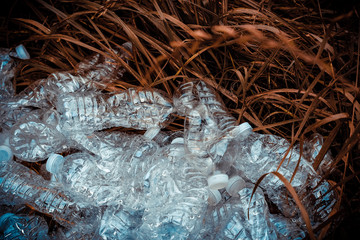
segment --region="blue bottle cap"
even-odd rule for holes
[[[15,48],[17,49],[15,49],[17,54],[20,59],[30,59],[30,55],[27,51],[24,45],[20,44],[20,45]]]
[[[13,158],[13,154],[11,150],[8,146],[3,145],[1,146],[0,147],[0,161],[8,161],[12,159]]]

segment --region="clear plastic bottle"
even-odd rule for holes
[[[97,162],[98,158],[91,155],[88,153],[80,152],[69,155],[65,158],[57,154],[52,154],[47,161],[46,168],[52,175],[52,181],[55,186],[57,182],[61,188],[74,198],[79,197],[82,199],[87,199],[87,202],[93,205],[101,206],[113,204],[118,202],[118,195],[123,188],[121,184],[120,185],[115,183],[115,179],[111,181],[107,178],[108,171],[107,173],[97,167]],[[121,179],[117,178],[118,182]]]
[[[49,182],[44,179],[33,171],[19,163],[11,160],[11,152],[9,148],[4,148],[7,150],[1,152],[0,156],[4,156],[0,162],[0,203],[7,205],[28,204],[38,211],[43,213],[50,214],[56,221],[65,226],[71,226],[74,224],[84,225],[84,231],[88,230],[92,231],[95,224],[99,216],[99,209],[94,207],[90,207],[86,205],[86,199],[78,198],[71,198],[63,192],[55,188],[49,188]]]
[[[270,172],[275,171],[279,165],[290,145],[285,139],[272,135],[253,133],[251,127],[248,123],[244,123],[239,126],[243,126],[245,130],[231,140],[223,157],[225,162],[233,162],[233,166],[254,184],[263,174]],[[292,177],[294,170],[298,166],[297,172],[291,183],[299,195],[303,203],[308,209],[312,223],[316,225],[325,220],[326,213],[330,212],[336,201],[336,197],[334,192],[328,192],[325,197],[324,193],[330,189],[330,185],[325,181],[321,183],[319,189],[314,191],[315,184],[319,183],[321,178],[314,170],[309,162],[301,156],[299,152],[296,148],[292,148],[278,171],[281,174],[289,181]],[[277,177],[270,175],[260,183],[261,187],[266,190],[270,200],[274,203],[285,216],[291,218],[296,219],[296,221],[302,221],[301,215],[294,202],[283,196],[288,196],[288,193],[282,181]],[[316,211],[314,203],[325,205],[320,211]]]
[[[139,196],[143,195],[143,178],[149,169],[154,165],[157,159],[153,157],[158,152],[158,143],[138,135],[131,135],[119,132],[112,132],[110,133],[96,133],[89,137],[85,135],[80,135],[76,136],[77,143],[88,151],[94,153],[95,157],[86,152],[82,152],[69,155],[65,158],[56,154],[51,155],[47,162],[47,170],[53,174],[53,178],[63,184],[66,188],[83,195],[93,200],[98,206],[114,204],[121,202],[131,209],[137,209],[141,208],[142,200]]]
[[[12,213],[6,213],[0,217],[0,238],[3,239],[31,240],[43,239],[46,240],[51,238],[48,235],[48,227],[46,223],[42,218],[38,216],[16,215]]]
[[[186,117],[185,128],[185,135],[186,145],[190,153],[202,157],[206,156],[209,145],[210,145],[220,139],[229,131],[235,127],[236,120],[228,113],[224,104],[221,99],[216,93],[213,88],[209,86],[203,81],[194,81],[185,83],[179,87],[179,94],[174,99],[174,105],[178,112]]]
[[[269,210],[265,198],[261,189],[257,189],[250,203],[251,195],[254,185],[250,183],[246,183],[236,194],[230,196],[227,191],[223,190],[219,191],[219,200],[215,206],[209,206],[206,214],[203,219],[202,224],[197,232],[192,233],[191,238],[196,240],[205,239],[223,239],[225,240],[250,239],[274,240],[279,238],[272,224],[269,219]]]
[[[145,178],[147,190],[146,197],[150,200],[147,200],[143,219],[144,223],[140,228],[140,239],[187,239],[192,231],[196,230],[202,216],[205,214],[207,203],[208,193],[206,177],[200,169],[190,160],[185,155],[184,140],[177,138],[168,147],[164,148],[161,154],[163,157],[159,164],[151,168]]]
[[[133,211],[124,209],[124,207],[120,205],[115,206],[111,206],[107,208],[102,217],[99,232],[100,237],[104,240],[119,239],[124,239],[128,240],[132,239],[136,239],[136,232],[139,227],[142,223],[142,217],[143,211]]]
[[[80,95],[76,93],[63,95],[59,98],[56,104],[56,108],[60,115],[61,130],[70,132],[79,131],[85,133],[90,133],[94,131],[119,126],[143,130],[146,129],[156,128],[160,129],[170,123],[171,119],[171,114],[174,111],[170,100],[161,92],[157,90],[129,89],[126,91],[117,93],[105,94],[95,94],[91,92]]]
[[[46,108],[51,108],[55,103],[58,95],[77,92],[78,93],[90,91],[97,91],[105,89],[108,84],[122,76],[125,71],[125,68],[116,63],[115,59],[102,57],[99,53],[94,56],[84,60],[76,67],[77,71],[58,72],[52,74],[45,79],[40,79],[29,86],[14,98],[7,102],[7,107],[13,109],[28,106]],[[131,43],[127,42],[122,45],[122,48],[113,52],[125,61],[129,58],[129,53],[131,53]]]
[[[249,125],[240,125],[233,128],[225,134],[222,138],[210,145],[208,149],[208,153],[214,163],[212,172],[209,175],[208,180],[209,188],[214,190],[223,188],[230,184],[234,188],[241,186],[245,183],[240,176],[239,178],[237,171],[233,167],[236,160],[235,158],[228,158],[224,157],[225,152],[226,152],[231,141],[243,132],[248,130]],[[229,193],[235,194],[232,189]],[[231,181],[228,179],[231,178]]]
[[[50,154],[56,152],[61,152],[67,148],[67,140],[59,128],[56,128],[58,121],[58,117],[56,112],[52,110],[47,111],[41,110],[36,110],[25,116],[16,123],[11,129],[9,133],[10,138],[9,139],[10,145],[13,152],[16,157],[22,160],[30,162],[35,162],[43,160],[49,157]]]
[[[10,98],[14,95],[14,89],[11,80],[14,77],[15,63],[12,57],[14,57],[22,59],[27,59],[31,58],[25,47],[21,44],[14,49],[16,50],[13,50],[5,48],[0,48],[0,102],[5,101]]]

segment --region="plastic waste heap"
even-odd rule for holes
[[[200,80],[189,80],[181,85],[172,99],[166,93],[156,89],[135,88],[119,91],[105,91],[109,84],[123,76],[126,69],[115,61],[119,58],[128,63],[131,58],[132,44],[128,42],[108,53],[107,57],[97,54],[79,63],[74,71],[54,73],[47,78],[36,81],[22,92],[15,95],[11,80],[15,73],[16,62],[30,57],[22,44],[14,50],[0,49],[1,70],[0,125],[0,204],[7,207],[30,206],[37,215],[0,212],[0,239],[216,239],[303,239],[307,233],[306,225],[294,201],[279,178],[269,175],[262,181],[254,192],[254,185],[262,175],[276,170],[281,162],[278,172],[291,182],[308,212],[313,228],[323,223],[333,209],[338,197],[329,184],[321,178],[333,160],[328,153],[316,173],[312,165],[322,146],[322,137],[318,134],[304,143],[302,155],[299,146],[290,147],[290,143],[275,135],[253,133],[251,125],[245,122],[239,125],[211,86]],[[175,113],[185,118],[184,130],[173,133],[161,130],[172,122]],[[122,127],[143,130],[144,134],[107,130],[114,127]],[[57,227],[50,230],[40,214],[45,214],[57,222]],[[23,162],[36,162],[42,168],[38,173]],[[270,212],[269,203],[277,208],[276,212]]]

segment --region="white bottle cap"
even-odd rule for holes
[[[13,154],[11,149],[7,146],[3,145],[1,146],[0,147],[0,161],[8,161],[12,159],[13,158]]]
[[[217,190],[210,189],[208,190],[209,194],[208,201],[209,205],[214,206],[218,204],[221,200],[221,195],[219,191]]]
[[[237,126],[233,129],[232,128],[232,133],[236,136],[240,135],[243,132],[249,129],[252,129],[251,125],[247,122],[245,122]]]
[[[221,189],[227,186],[228,182],[229,179],[227,174],[226,174],[218,173],[220,174],[215,174],[211,176],[207,179],[209,188],[214,190]]]
[[[62,167],[63,164],[65,160],[64,157],[58,154],[51,154],[48,159],[46,165],[46,170],[51,173],[54,174],[58,172]]]
[[[172,144],[184,144],[184,138],[179,137],[174,139],[173,139],[171,143]]]
[[[231,177],[226,187],[226,191],[231,195],[229,196],[236,196],[240,190],[244,188],[246,184],[244,180],[239,176],[235,176]]]
[[[151,128],[147,129],[148,130],[144,133],[144,137],[149,140],[151,140],[159,133],[161,129],[158,127],[153,127],[155,128]]]
[[[24,45],[21,44],[15,48],[17,54],[20,59],[30,59],[30,55],[29,54],[24,46]]]

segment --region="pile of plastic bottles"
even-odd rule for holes
[[[291,144],[280,137],[255,133],[248,123],[237,124],[213,89],[202,81],[189,81],[181,85],[173,99],[160,90],[138,88],[115,92],[104,91],[108,84],[122,76],[126,70],[113,60],[97,54],[81,62],[74,71],[54,73],[47,78],[36,81],[17,95],[11,83],[18,58],[27,60],[30,56],[21,44],[16,50],[0,49],[1,68],[0,127],[0,206],[31,206],[39,215],[0,211],[0,239],[303,239],[306,235],[306,226],[298,208],[281,180],[273,176],[266,177],[252,195],[256,181],[265,173],[276,171],[281,161],[285,159],[278,172],[288,179],[296,190],[308,212],[313,228],[322,223],[333,209],[337,197],[327,182],[320,177],[332,160],[328,153],[316,173],[311,165],[322,146],[322,137],[318,135],[306,142],[301,156],[298,146],[287,152]],[[175,113],[185,117],[184,131],[172,132],[161,130],[171,122]],[[131,43],[125,43],[113,52],[125,61],[130,59],[132,48]],[[106,130],[115,127],[123,127],[145,131],[144,135]],[[62,227],[50,231],[43,215],[49,216]],[[26,166],[25,162],[42,162],[39,173]],[[269,210],[270,205],[277,210]]]

